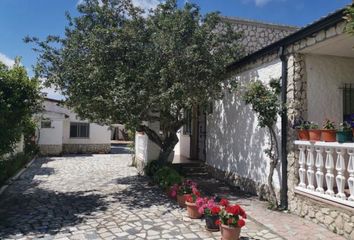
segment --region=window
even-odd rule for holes
[[[70,125],[70,138],[89,138],[89,123],[81,123],[71,122]]]
[[[343,91],[343,120],[346,121],[350,122],[354,120],[354,85],[352,84],[344,84]]]
[[[51,128],[51,120],[42,120],[41,123],[41,128]]]
[[[192,114],[191,110],[185,110],[184,114],[186,115],[186,122],[187,122],[183,127],[183,135],[191,135],[192,131]]]

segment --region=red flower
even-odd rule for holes
[[[215,222],[216,225],[221,225],[221,220],[219,219],[218,218]]]
[[[242,218],[246,219],[247,217],[246,212],[245,214],[244,208],[243,210],[240,206],[240,214],[242,217]]]
[[[231,225],[233,223],[233,219],[231,218],[229,218],[227,222],[228,222],[228,225]]]
[[[220,207],[216,206],[215,206],[211,208],[211,211],[212,215],[216,215],[219,214],[220,210],[221,211]]]
[[[240,209],[239,205],[233,205],[235,206],[230,206],[226,207],[226,211],[231,214],[234,215],[239,215],[240,213]]]
[[[193,199],[194,198],[190,195],[186,197],[186,201],[192,203],[194,202]]]
[[[229,205],[229,201],[227,199],[223,198],[221,199],[219,204],[222,206],[227,207]]]
[[[198,197],[200,197],[200,193],[197,189],[196,187],[192,187],[192,193]]]
[[[242,219],[240,219],[240,221],[239,219],[237,223],[240,228],[243,228],[241,227],[245,226],[245,221]]]

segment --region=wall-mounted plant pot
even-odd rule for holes
[[[336,136],[336,140],[340,143],[348,142],[352,142],[353,134],[352,136],[352,131],[337,131]]]
[[[299,140],[308,141],[309,139],[309,131],[307,130],[300,130],[300,128],[297,132],[298,134],[298,138]]]
[[[311,129],[313,130],[309,130],[309,140],[312,141],[320,141],[321,139],[321,130],[315,129]]]
[[[336,142],[336,130],[332,130],[325,129],[321,130],[321,135],[322,141],[327,142]]]

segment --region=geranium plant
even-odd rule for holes
[[[205,198],[199,198],[196,200],[196,204],[198,208],[199,213],[203,214],[207,216],[214,216],[218,215],[221,210],[220,206],[216,203],[214,198],[209,198],[211,199]]]
[[[192,193],[190,193],[186,199],[187,202],[192,203],[196,203],[197,199],[200,198],[200,193],[196,187],[192,187]]]
[[[247,218],[245,211],[237,204],[235,205],[229,205],[223,208],[222,209],[219,213],[220,220],[216,220],[216,224],[219,225],[223,224],[231,227],[238,227],[243,228],[241,227],[245,226],[245,221],[243,220]]]
[[[186,181],[183,181],[181,185],[179,185],[178,191],[178,195],[191,194],[193,192],[193,188],[197,189],[197,184],[194,182],[188,179],[184,180]]]

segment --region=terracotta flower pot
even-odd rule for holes
[[[185,202],[187,208],[188,216],[192,219],[198,219],[202,217],[202,215],[203,214],[199,213],[198,208],[196,205],[196,203]]]
[[[183,195],[177,195],[177,201],[179,206],[183,208],[187,207],[186,206],[186,204],[185,204],[187,197],[191,194],[185,194]]]
[[[336,142],[336,130],[332,130],[325,129],[321,130],[321,135],[322,141],[327,142]]]
[[[240,236],[241,228],[237,227],[232,227],[225,225],[221,225],[220,230],[221,228],[221,232],[222,240],[239,240]]]
[[[298,130],[298,138],[299,140],[308,141],[309,139],[309,131],[307,130]]]
[[[211,215],[207,215],[205,216],[206,228],[207,230],[213,232],[219,231],[220,229],[220,227],[215,223],[219,218],[219,216],[217,215],[209,216]]]
[[[321,139],[321,130],[315,129],[311,129],[313,130],[309,130],[309,140],[312,141],[320,141]]]

